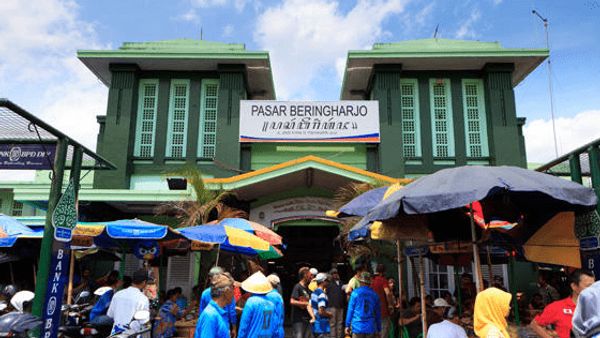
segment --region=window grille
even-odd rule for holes
[[[402,79],[400,83],[401,101],[401,117],[402,133],[403,151],[404,157],[421,157],[420,125],[418,95],[418,83],[416,79]]]
[[[449,79],[430,79],[430,104],[432,125],[433,157],[454,157],[454,143],[453,122],[451,98],[450,83]]]
[[[480,79],[462,80],[463,94],[463,106],[465,126],[465,133],[467,157],[485,157],[489,155],[487,132],[486,117],[483,84]]]
[[[217,119],[218,103],[219,81],[215,79],[206,79],[202,81],[201,98],[200,125],[199,145],[198,149],[198,157],[211,159],[215,158],[216,148]]]
[[[134,152],[134,156],[139,157],[144,157],[148,158],[153,157],[154,149],[156,122],[158,89],[158,79],[142,79],[139,84],[138,107],[137,113],[136,134]]]
[[[168,133],[167,142],[167,157],[178,158],[186,157],[188,108],[189,104],[189,80],[171,80]]]

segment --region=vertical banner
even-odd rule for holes
[[[75,187],[73,180],[71,180],[68,185],[65,191],[59,200],[52,216],[52,224],[54,228],[54,234],[55,240],[52,246],[52,254],[47,287],[43,309],[43,318],[42,338],[52,338],[57,337],[58,329],[60,322],[61,311],[64,289],[68,281],[69,270],[70,244],[72,233],[72,229],[76,226],[77,220],[77,205]]]

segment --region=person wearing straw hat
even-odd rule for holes
[[[371,278],[371,273],[364,271],[356,278],[360,285],[351,293],[347,311],[345,326],[345,334],[348,335],[352,334],[352,338],[374,338],[380,334],[382,328],[381,317],[381,312],[379,296],[370,288]]]
[[[202,292],[200,299],[199,309],[198,313],[201,314],[206,307],[212,300],[211,293],[211,287],[213,283],[213,279],[214,277],[225,273],[224,269],[218,266],[214,266],[209,270],[208,277],[211,285]],[[231,337],[234,338],[236,337],[237,322],[236,303],[234,298],[232,298],[229,303],[226,307],[223,313],[224,318],[231,332]]]
[[[224,274],[218,274],[212,276],[210,289],[211,301],[206,305],[199,318],[196,325],[195,338],[230,338],[230,329],[227,318],[227,313],[226,309],[233,299],[233,279]]]
[[[280,284],[280,278],[275,274],[270,274],[267,278],[271,284],[274,289],[267,293],[266,296],[273,304],[275,308],[274,319],[277,320],[275,324],[276,330],[273,338],[284,338],[284,306],[283,299],[277,288]]]
[[[249,277],[241,283],[241,288],[252,295],[248,299],[244,307],[240,321],[238,333],[238,338],[247,338],[274,337],[277,331],[276,325],[278,320],[275,316],[275,307],[271,301],[267,298],[266,294],[273,290],[272,286],[267,278],[262,272],[258,271]]]

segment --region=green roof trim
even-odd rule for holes
[[[244,44],[232,43],[213,42],[201,40],[183,39],[149,42],[126,42],[116,50],[78,50],[77,57],[109,57],[114,56],[118,57],[155,58],[208,58],[261,59],[269,59],[269,54],[265,51],[247,51]]]
[[[375,43],[371,50],[353,50],[348,53],[348,58],[373,57],[463,57],[500,56],[538,56],[547,57],[549,54],[549,50],[544,48],[537,49],[523,48],[505,48],[501,46],[499,42],[485,42],[465,40],[437,39],[423,39],[419,40],[410,40],[393,43]]]

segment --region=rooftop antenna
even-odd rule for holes
[[[554,104],[553,92],[552,77],[552,73],[551,58],[549,54],[547,59],[548,81],[548,87],[550,99],[550,105],[551,117],[553,132],[555,156],[557,159],[558,155],[558,147],[556,129],[555,123]],[[543,17],[540,13],[533,9],[532,14],[536,16],[543,22],[545,31],[545,36],[546,48],[550,54],[549,40],[549,34],[548,30],[549,22],[547,18]]]
[[[200,40],[203,40],[203,29],[201,25],[200,36]]]
[[[436,26],[433,36],[434,40],[435,38],[436,40],[438,32],[439,28],[439,22]]]

